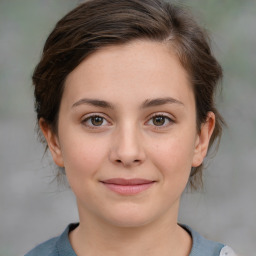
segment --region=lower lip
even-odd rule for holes
[[[123,185],[107,183],[101,183],[104,184],[110,190],[122,195],[135,195],[140,193],[150,188],[154,183],[155,182],[151,182],[151,183],[142,184],[130,185]]]

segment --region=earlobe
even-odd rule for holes
[[[197,167],[201,165],[207,153],[210,140],[211,137],[214,130],[215,124],[215,115],[213,112],[209,112],[207,116],[207,118],[206,122],[201,125],[201,129],[199,135],[198,133],[195,145],[195,149],[193,158],[192,167]]]
[[[40,128],[46,140],[53,159],[56,164],[60,167],[64,167],[63,158],[62,159],[62,154],[58,138],[56,134],[52,131],[52,129],[48,123],[42,118],[40,118],[39,123]]]

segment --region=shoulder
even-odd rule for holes
[[[56,243],[59,237],[55,237],[45,242],[40,244],[33,249],[24,256],[57,256],[59,255],[57,251]]]
[[[192,238],[193,242],[191,252],[189,256],[206,256],[204,255],[211,256],[236,256],[236,255],[233,250],[229,247],[224,245],[224,244],[209,240],[203,237],[198,233],[192,229],[188,226],[184,225],[180,225],[188,232],[189,232]]]
[[[73,250],[68,237],[69,232],[74,229],[79,225],[77,224],[71,224],[67,226],[67,227],[61,235],[48,240],[38,245],[33,249],[26,254],[24,255],[27,256],[76,256],[75,252]]]

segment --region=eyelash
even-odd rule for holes
[[[167,115],[166,114],[158,113],[154,113],[156,114],[151,115],[149,119],[146,123],[147,124],[152,120],[153,123],[153,118],[159,117],[163,117],[165,120],[164,119],[164,125],[162,125],[158,126],[153,124],[151,125],[155,128],[153,129],[163,129],[169,126],[174,123],[174,120]],[[90,129],[98,129],[106,125],[93,125],[92,123],[92,119],[98,117],[103,119],[103,123],[105,122],[110,123],[105,117],[100,114],[95,114],[88,116],[82,120],[82,124],[83,124]],[[89,120],[91,124],[86,123],[88,122]],[[166,124],[165,125],[166,121],[168,121],[168,124]],[[109,126],[108,124],[107,126]]]

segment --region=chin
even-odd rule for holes
[[[107,217],[105,214],[105,220],[107,221],[114,226],[121,228],[133,228],[145,226],[154,220],[154,216],[152,214],[152,209],[150,213],[150,211],[139,209],[128,209],[128,207],[126,207],[121,210],[110,213]]]

